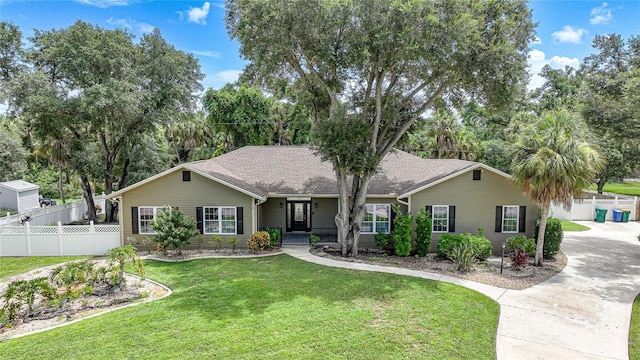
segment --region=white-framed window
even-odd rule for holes
[[[503,206],[502,223],[502,233],[518,233],[519,215],[519,206],[515,205],[507,205]]]
[[[449,231],[449,205],[432,205],[432,232],[443,233]]]
[[[203,226],[204,234],[237,234],[237,214],[236,207],[211,207],[203,207]]]
[[[152,228],[152,223],[156,221],[157,213],[167,208],[164,206],[139,206],[138,209],[138,218],[139,234],[157,234]]]
[[[366,204],[365,207],[366,208],[364,218],[361,225],[361,233],[374,234],[380,232],[387,234],[390,232],[390,228],[391,208],[390,204]]]

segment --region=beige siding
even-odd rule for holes
[[[178,208],[188,216],[196,218],[196,207],[205,206],[226,206],[243,207],[243,214],[244,234],[238,235],[238,247],[246,247],[246,243],[252,232],[252,197],[212,180],[192,172],[190,182],[182,182],[182,171],[179,170],[124,193],[123,200],[122,219],[124,231],[124,240],[132,236],[132,221],[131,208],[142,206],[162,206],[167,205]],[[225,239],[234,235],[221,235]],[[141,237],[146,235],[135,235]]]
[[[312,198],[312,228],[336,228],[335,217],[337,210],[338,198]],[[315,204],[318,204],[317,208],[316,209]]]
[[[487,170],[483,170],[480,181],[472,181],[472,171],[466,172],[456,177],[412,195],[410,201],[412,214],[415,215],[427,205],[456,205],[455,233],[476,233],[480,227],[484,229],[485,236],[491,240],[495,253],[501,248],[501,244],[506,238],[518,234],[508,233],[495,233],[495,206],[512,205],[526,206],[526,220],[525,235],[533,237],[535,229],[535,221],[539,213],[538,208],[511,180]],[[440,233],[433,233],[433,249],[435,249]]]
[[[260,228],[264,228],[268,227],[273,228],[281,228],[283,233],[286,231],[286,198],[269,198],[266,202],[258,206],[259,221],[258,226]],[[282,202],[282,208],[279,206]]]

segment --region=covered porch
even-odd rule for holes
[[[310,244],[312,234],[320,238],[319,243],[337,244],[337,228],[334,221],[338,205],[336,197],[322,197],[290,196],[288,197],[280,197],[268,198],[266,202],[259,204],[257,210],[258,230],[276,229],[280,231],[282,244]]]

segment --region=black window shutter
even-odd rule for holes
[[[451,232],[455,232],[455,225],[456,207],[454,206],[449,206],[449,227],[448,231]]]
[[[203,217],[204,219],[203,212],[203,207],[196,207],[196,208],[197,228],[201,235],[202,233],[203,235]]]
[[[495,232],[497,233],[501,233],[502,231],[502,206],[496,206],[495,219]]]
[[[236,220],[237,228],[237,234],[243,234],[244,232],[243,211],[243,207],[237,207],[236,210],[237,222]]]
[[[428,217],[431,218],[432,218],[432,206],[428,205],[425,207],[425,211],[428,213]]]
[[[395,226],[394,224],[396,215],[392,208],[390,206],[390,233],[393,233]]]
[[[519,232],[523,233],[525,232],[526,216],[526,206],[520,206],[519,209]]]
[[[132,233],[135,234],[139,234],[139,230],[138,213],[138,207],[133,207],[131,208],[131,212],[132,218],[131,216],[132,222]]]

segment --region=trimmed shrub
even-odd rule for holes
[[[536,245],[534,239],[528,238],[523,235],[518,235],[507,238],[506,242],[508,247],[509,252],[513,252],[518,249],[524,250],[526,254],[531,254],[535,252]]]
[[[385,233],[379,232],[374,236],[374,238],[375,244],[378,249],[382,250],[386,250],[387,246],[389,245],[390,235]]]
[[[396,256],[409,256],[411,251],[412,226],[413,222],[413,218],[411,214],[401,214],[397,206],[393,206],[393,210],[396,214],[394,221],[394,230],[392,235],[394,242],[394,248]]]
[[[268,232],[264,231],[259,231],[252,234],[247,244],[250,250],[254,253],[256,253],[262,250],[266,249],[270,247],[270,236]]]
[[[451,253],[454,247],[466,244],[470,246],[474,254],[478,260],[483,261],[487,259],[492,253],[492,248],[490,240],[483,236],[468,234],[461,234],[457,235],[445,233],[441,235],[438,245],[438,256],[442,258],[447,258],[451,259]]]
[[[427,255],[430,251],[431,247],[432,233],[432,222],[430,214],[421,209],[419,214],[417,215],[415,220],[416,224],[416,251],[417,255],[422,257]]]
[[[477,256],[478,260],[483,261],[490,257],[492,253],[492,246],[490,240],[483,236],[477,235],[466,234],[462,236],[464,236],[465,240],[469,243],[472,248],[475,255]]]
[[[560,220],[553,218],[549,218],[547,222],[545,233],[543,251],[543,257],[547,259],[551,258],[559,252],[561,244],[563,237],[563,232]]]
[[[462,245],[464,241],[463,235],[459,234],[458,235],[454,234],[447,233],[443,233],[440,238],[438,242],[437,249],[437,255],[442,258],[450,258],[450,254],[454,247],[457,246]]]

